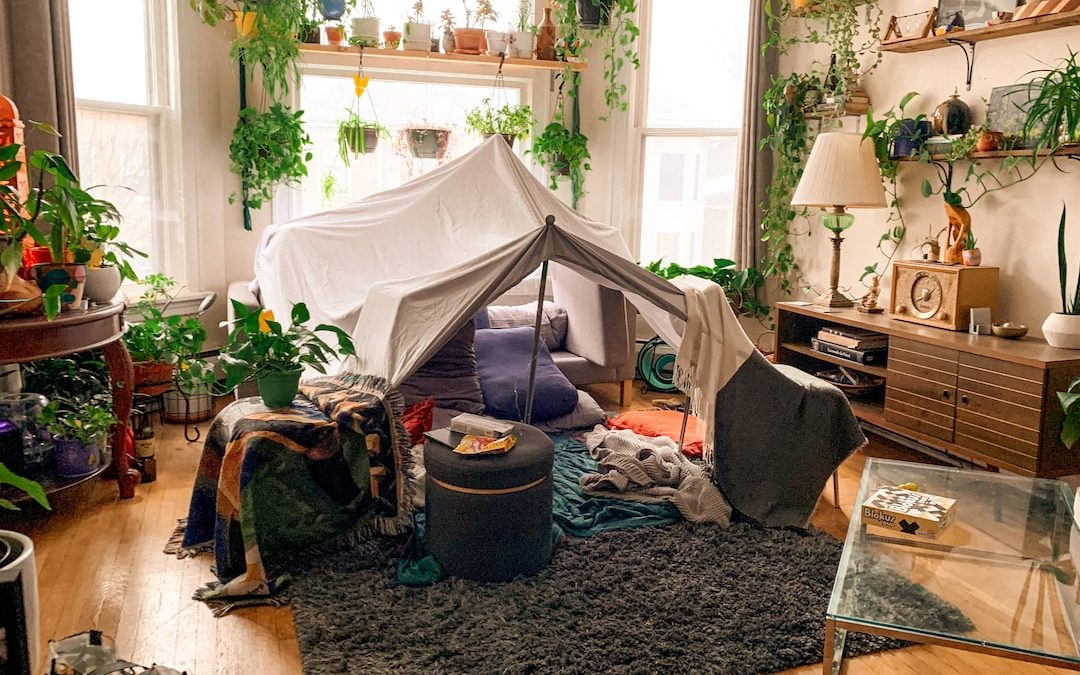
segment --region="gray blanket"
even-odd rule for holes
[[[683,517],[692,522],[714,522],[726,527],[730,523],[731,507],[709,479],[704,470],[684,456],[672,439],[664,437],[648,437],[639,435],[630,430],[611,430],[599,425],[584,437],[586,446],[598,465],[597,473],[582,475],[579,481],[585,493],[589,495],[650,503],[670,501],[678,508]]]
[[[806,526],[827,479],[848,456],[865,444],[866,440],[842,391],[811,375],[787,366],[775,366],[755,351],[717,395],[714,467],[713,480],[735,509],[766,526]]]

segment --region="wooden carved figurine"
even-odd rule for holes
[[[881,313],[885,310],[877,305],[877,303],[881,291],[880,286],[880,275],[874,274],[871,278],[870,286],[868,291],[861,301],[857,308],[859,312],[874,314]]]
[[[971,216],[963,206],[946,204],[945,209],[949,223],[948,235],[946,240],[947,244],[942,261],[947,264],[962,264],[964,245],[971,230]]]

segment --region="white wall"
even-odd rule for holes
[[[1057,227],[1063,200],[1071,211],[1069,240],[1074,284],[1080,261],[1080,162],[1062,159],[1063,174],[1048,165],[1034,179],[989,196],[972,209],[973,227],[985,265],[1000,267],[998,319],[1027,323],[1035,335],[1048,313],[1060,310],[1056,258]],[[1080,26],[986,42],[978,44],[972,91],[965,91],[965,61],[958,46],[911,54],[886,53],[880,67],[862,83],[876,109],[883,111],[896,105],[905,93],[915,90],[921,94],[908,109],[910,114],[929,113],[957,89],[974,111],[976,123],[985,120],[985,99],[989,99],[992,88],[1027,80],[1024,74],[1067,55],[1069,48],[1080,50]],[[933,180],[932,167],[910,164],[901,168],[901,194],[909,234],[898,259],[921,257],[912,251],[913,244],[926,236],[929,225],[937,233],[946,223],[940,196],[925,200],[919,192],[923,177]],[[878,210],[856,211],[856,223],[845,235],[841,280],[857,297],[865,291],[857,280],[864,266],[883,259],[874,246],[885,229],[887,212]],[[796,255],[807,279],[821,290],[827,284],[831,252],[827,231],[816,225],[813,236],[795,238]],[[828,47],[816,45],[798,48],[781,60],[782,73],[803,69],[815,58],[828,62]],[[901,0],[881,0],[884,17],[911,12],[911,6]],[[891,275],[883,279],[883,297],[887,296]],[[855,120],[848,120],[848,129],[854,129]]]

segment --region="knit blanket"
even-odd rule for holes
[[[639,435],[630,430],[611,430],[599,425],[584,438],[587,448],[597,463],[597,472],[581,476],[580,483],[585,494],[651,503],[666,501],[673,503],[687,520],[694,522],[713,522],[726,527],[730,522],[732,508],[701,467],[693,463],[681,453],[675,441],[666,437],[648,437]]]
[[[212,549],[218,580],[197,591],[196,598],[208,602],[218,615],[245,604],[265,604],[283,582],[288,563],[316,547],[337,541],[352,542],[376,532],[395,536],[411,528],[411,484],[407,479],[408,437],[400,423],[404,403],[382,379],[351,374],[314,380],[301,387],[301,394],[288,409],[268,410],[258,398],[244,399],[227,406],[214,420],[205,443],[181,541],[176,552],[181,558]]]

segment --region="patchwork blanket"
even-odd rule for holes
[[[215,601],[227,601],[219,608],[223,612],[240,604],[260,604],[283,580],[287,562],[317,545],[359,539],[375,532],[395,536],[411,528],[411,483],[407,480],[409,439],[400,421],[403,410],[401,398],[380,378],[351,374],[317,379],[301,387],[301,394],[287,410],[269,410],[255,397],[230,404],[216,417],[205,443],[179,552],[181,556],[213,549],[219,581],[197,591],[196,597],[213,605]]]

